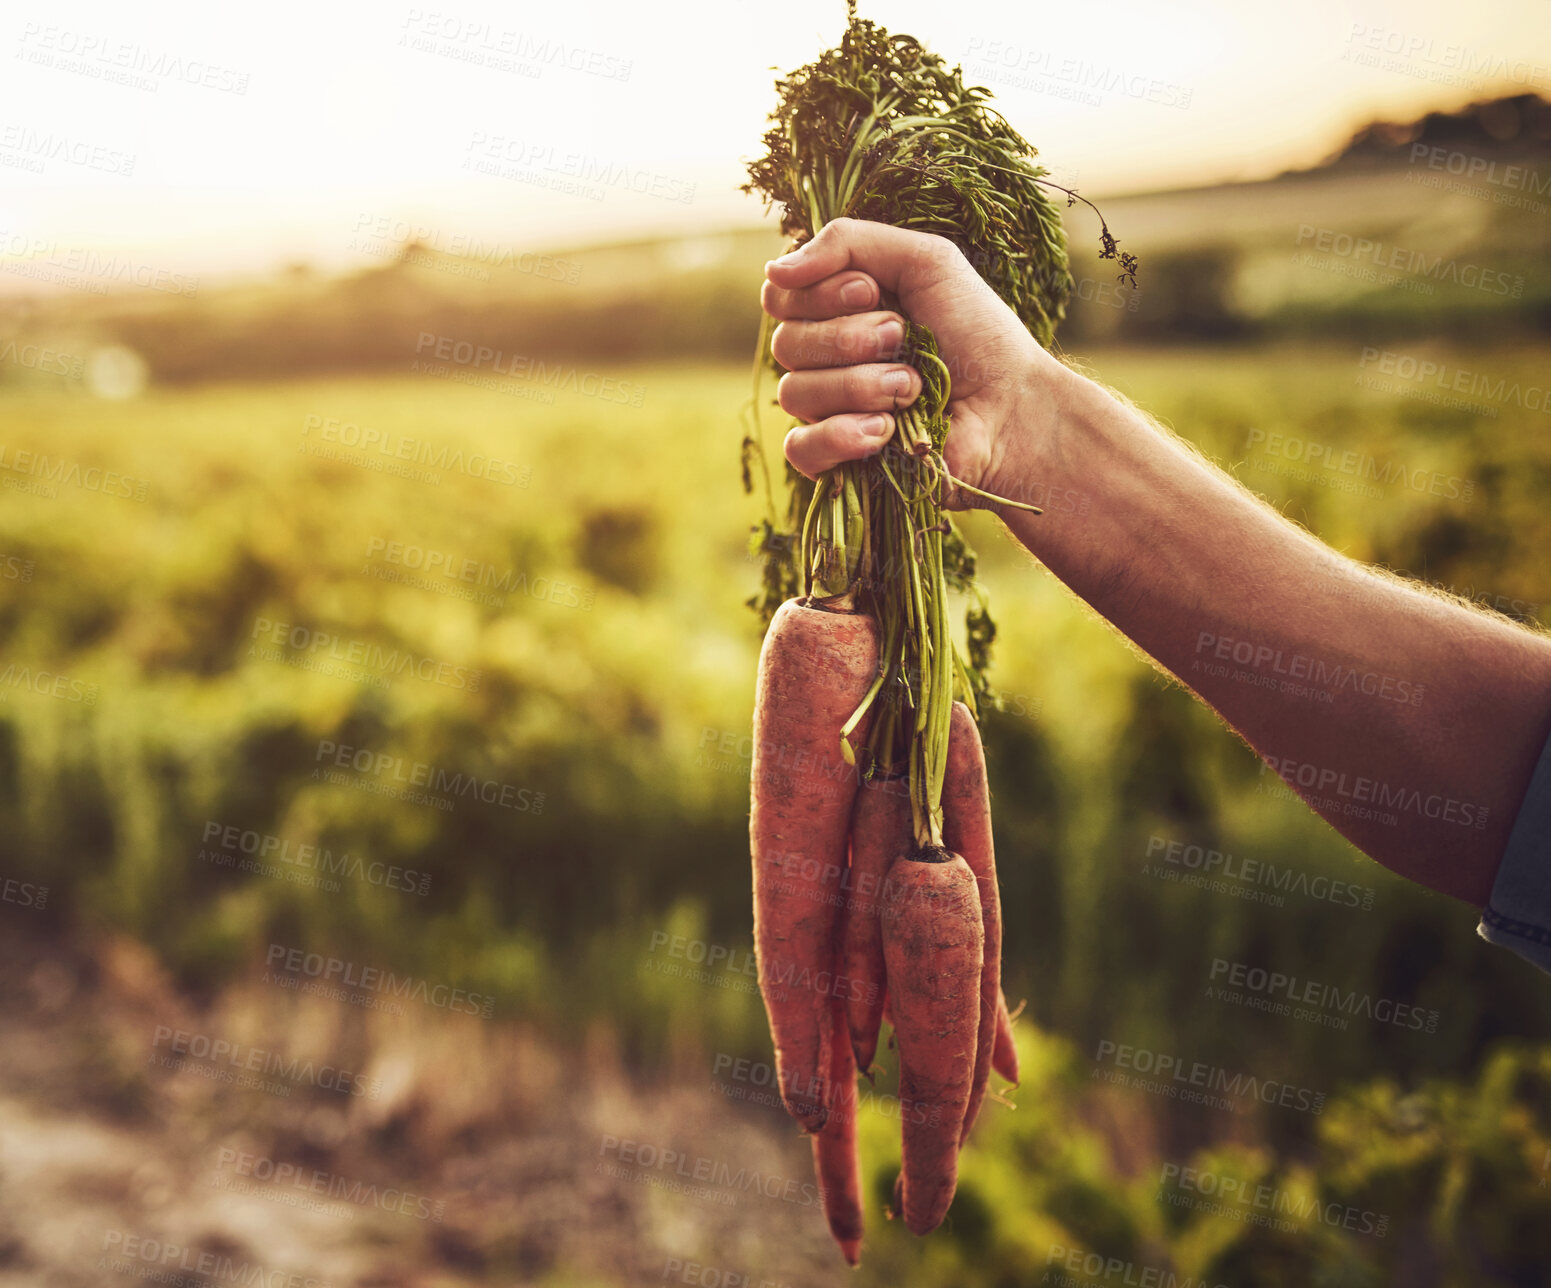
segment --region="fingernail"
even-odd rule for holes
[[[902,342],[904,337],[903,328],[897,320],[890,319],[881,323],[878,328],[878,334],[880,346],[887,350],[897,348]]]
[[[804,254],[810,243],[805,243],[795,249],[784,254],[771,262],[777,265],[785,266],[797,262]],[[771,265],[767,264],[767,268]]]
[[[858,427],[863,434],[869,437],[882,438],[886,437],[890,430],[890,418],[880,413],[864,416],[858,422]]]
[[[872,298],[871,286],[866,282],[859,279],[853,279],[842,287],[839,294],[841,302],[846,306],[857,308],[862,307],[870,303]]]
[[[909,392],[911,385],[911,374],[906,368],[894,368],[884,374],[881,378],[881,387],[885,393],[892,395],[903,395]]]

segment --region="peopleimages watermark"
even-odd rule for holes
[[[601,1175],[653,1185],[658,1188],[704,1198],[723,1206],[735,1206],[739,1194],[756,1193],[764,1197],[805,1206],[818,1206],[823,1194],[815,1182],[785,1178],[739,1165],[735,1170],[728,1162],[701,1155],[692,1155],[646,1142],[605,1134],[601,1139],[595,1171]]]
[[[1109,278],[1093,278],[1085,276],[1072,281],[1070,294],[1073,300],[1118,311],[1137,312],[1140,306],[1142,294],[1139,289]]]
[[[1536,620],[1544,605],[1538,602],[1470,586],[1459,587],[1430,582],[1425,577],[1397,568],[1389,570],[1397,576],[1422,587],[1429,587],[1493,611],[1526,620]],[[1356,593],[1356,588],[1345,578],[1338,585],[1342,594]]]
[[[14,337],[0,341],[0,364],[9,363],[15,366],[47,375],[59,375],[77,381],[84,375],[85,359],[82,355],[54,349]]]
[[[588,611],[594,607],[596,591],[572,582],[542,574],[529,579],[527,572],[508,567],[503,570],[496,565],[447,552],[372,536],[368,542],[363,574],[387,581],[448,594],[492,607],[502,606],[509,595],[519,593],[543,602]]]
[[[1312,1218],[1332,1227],[1382,1238],[1388,1233],[1389,1215],[1332,1201],[1323,1202],[1312,1193],[1296,1196],[1283,1188],[1251,1183],[1229,1175],[1167,1162],[1160,1171],[1158,1199],[1173,1205],[1214,1212],[1245,1223],[1267,1226],[1289,1233],[1297,1231],[1299,1223]]]
[[[1313,900],[1369,911],[1374,906],[1374,889],[1266,861],[1240,858],[1230,853],[1153,834],[1149,839],[1142,874],[1220,892],[1226,892],[1277,907],[1285,906],[1285,894],[1300,894]]]
[[[283,1270],[228,1254],[117,1229],[106,1230],[94,1269],[106,1270],[174,1288],[202,1288],[213,1283],[219,1285],[232,1284],[265,1288],[332,1288],[331,1280],[301,1272]]]
[[[368,859],[346,850],[337,854],[325,847],[206,819],[203,832],[200,858],[248,871],[279,872],[288,878],[292,870],[307,878],[296,882],[305,885],[322,878],[345,877],[375,887],[424,897],[430,890],[431,875],[398,865]],[[336,891],[341,887],[335,881],[332,888]],[[252,866],[240,866],[246,859]]]
[[[694,1288],[796,1288],[793,1284],[781,1279],[772,1279],[763,1275],[756,1281],[749,1272],[707,1265],[703,1263],[678,1257],[667,1257],[660,1281],[686,1284]]]
[[[995,709],[1014,718],[1038,721],[1044,716],[1045,700],[1039,696],[996,690],[995,695]]]
[[[303,419],[303,452],[439,485],[442,473],[460,474],[475,479],[526,490],[531,484],[531,468],[482,452],[467,452],[419,438],[312,412]]]
[[[1395,825],[1399,820],[1399,811],[1464,827],[1486,828],[1490,807],[1463,801],[1438,793],[1424,793],[1419,789],[1391,784],[1363,775],[1284,758],[1262,757],[1261,777],[1269,767],[1286,785],[1304,788],[1313,803],[1350,816]]]
[[[273,1091],[273,1084],[264,1084],[263,1079],[281,1079],[280,1094],[287,1095],[295,1086],[310,1087],[348,1097],[380,1098],[382,1081],[327,1063],[320,1063],[227,1038],[157,1024],[154,1031],[150,1064],[177,1070],[190,1069],[212,1080]]]
[[[1348,1029],[1351,1018],[1360,1018],[1419,1032],[1436,1033],[1440,1019],[1440,1012],[1353,990],[1344,990],[1338,986],[1218,957],[1212,960],[1206,994],[1208,1000],[1225,1001],[1284,1017],[1293,1018],[1340,1030]]]
[[[1514,275],[1442,255],[1393,245],[1384,241],[1329,228],[1300,223],[1294,245],[1306,249],[1294,252],[1293,261],[1296,265],[1319,268],[1371,283],[1390,285],[1412,293],[1430,295],[1436,293],[1435,283],[1450,283],[1496,296],[1522,298],[1525,281],[1522,275]],[[1330,257],[1323,260],[1316,258],[1314,252]]]
[[[1393,461],[1380,462],[1376,457],[1350,449],[1342,449],[1274,431],[1250,428],[1247,440],[1247,450],[1262,449],[1254,467],[1257,471],[1317,483],[1376,499],[1383,495],[1379,485],[1398,483],[1408,490],[1450,500],[1472,501],[1475,489],[1474,481],[1420,467],[1410,468]],[[1300,468],[1291,468],[1268,458],[1277,457]]]
[[[51,131],[39,131],[18,123],[0,124],[0,165],[42,174],[47,172],[49,164],[56,161],[79,168],[122,177],[132,177],[137,160],[136,155],[122,152],[103,145]]]
[[[144,502],[149,495],[149,486],[145,481],[96,466],[84,466],[67,458],[51,456],[28,449],[14,451],[0,443],[0,469],[25,476],[28,481],[8,478],[0,481],[9,489],[54,498],[59,486],[72,486],[105,496]]]
[[[30,21],[25,23],[16,54],[18,60],[153,92],[165,83],[177,83],[241,96],[246,94],[250,73],[225,67],[203,59],[193,59],[97,33]]]
[[[652,933],[646,970],[669,977],[682,978],[747,993],[758,992],[758,969],[755,955],[749,948],[735,948],[657,930]]]
[[[546,252],[521,251],[502,243],[487,243],[474,234],[459,230],[449,232],[438,225],[416,222],[394,215],[361,210],[358,214],[347,249],[377,258],[401,260],[406,263],[488,282],[493,269],[569,285],[580,283],[583,267],[579,260]]]
[[[1524,194],[1551,195],[1551,172],[1543,176],[1538,170],[1499,158],[1464,152],[1422,142],[1411,144],[1406,181],[1422,186],[1473,197],[1496,204],[1542,213],[1551,210],[1551,206]],[[1432,174],[1424,173],[1417,168],[1419,164]]]
[[[1454,42],[1441,42],[1433,37],[1353,20],[1348,30],[1341,60],[1446,85],[1481,90],[1504,80],[1525,87],[1546,86],[1548,73],[1545,65],[1490,51],[1481,51]]]
[[[266,953],[266,971],[261,981],[374,1009],[387,1009],[376,1003],[408,1000],[450,1012],[488,1018],[493,1014],[494,998],[456,987],[353,962],[300,948],[270,943]],[[392,1013],[402,1014],[401,1008]]]
[[[788,772],[807,775],[812,779],[822,779],[825,793],[853,790],[864,772],[860,765],[848,765],[837,755],[831,758],[816,755],[811,747],[789,745],[766,739],[756,744],[752,735],[742,730],[722,730],[706,725],[702,730],[695,760],[696,767],[726,773],[744,775],[750,772],[756,749],[763,765],[778,766]],[[873,779],[873,787],[878,790],[892,790],[886,784]],[[828,682],[820,676],[813,683],[822,684]]]
[[[223,1146],[218,1153],[217,1168],[260,1183],[256,1186],[239,1186],[221,1178],[214,1188],[268,1197],[264,1190],[277,1191],[286,1186],[308,1198],[338,1202],[437,1223],[444,1222],[446,1203],[396,1186],[383,1186],[341,1174],[283,1161],[248,1151]]]
[[[1144,1090],[1186,1102],[1237,1112],[1240,1097],[1254,1102],[1317,1115],[1322,1112],[1327,1093],[1279,1080],[1238,1072],[1201,1061],[1189,1061],[1176,1054],[1156,1052],[1150,1049],[1103,1039],[1098,1044],[1092,1078]]]
[[[1378,672],[1365,670],[1272,646],[1203,631],[1198,634],[1196,656],[1190,671],[1220,678],[1231,678],[1280,692],[1287,696],[1312,698],[1331,704],[1336,693],[1348,692],[1414,706],[1421,706],[1425,689],[1423,685]],[[1231,672],[1228,663],[1241,669]]]
[[[38,668],[28,663],[7,662],[1,659],[4,669],[0,671],[0,701],[8,700],[12,693],[26,693],[94,707],[99,698],[99,686],[94,682],[88,682],[44,668]]]
[[[1420,398],[1436,405],[1472,411],[1490,417],[1498,416],[1498,408],[1486,404],[1512,405],[1530,411],[1551,415],[1551,386],[1527,385],[1501,377],[1494,378],[1440,361],[1366,345],[1360,352],[1358,368],[1366,372],[1372,366],[1380,375],[1393,377],[1400,382],[1376,380],[1371,374],[1359,377],[1358,386]]]
[[[540,79],[547,67],[626,83],[630,78],[634,61],[607,52],[514,28],[496,28],[485,22],[411,7],[404,20],[399,45],[420,52],[438,55],[464,64],[511,72],[532,79]]]
[[[10,580],[24,582],[32,582],[35,570],[35,561],[21,556],[0,554],[0,580]]]
[[[483,671],[394,647],[390,649],[375,642],[346,639],[325,631],[259,616],[251,629],[248,656],[367,682],[386,689],[385,677],[409,677],[455,689],[476,693],[480,687]]]
[[[474,131],[466,147],[463,168],[494,177],[510,180],[600,202],[606,199],[611,190],[656,198],[675,204],[691,205],[696,196],[696,184],[680,177],[595,154],[574,151],[562,152],[554,144],[538,139]]]
[[[1191,107],[1193,89],[1105,63],[1093,63],[1081,58],[1063,56],[1040,46],[1020,44],[975,34],[969,40],[965,70],[968,77],[990,81],[1007,88],[1028,89],[1096,107],[1102,106],[1104,95],[1117,95],[1181,110]]]
[[[1098,1253],[1052,1244],[1047,1255],[1045,1274],[1036,1282],[1043,1288],[1072,1288],[1076,1285],[1111,1284],[1124,1288],[1228,1288],[1227,1285],[1189,1275],[1179,1275],[1172,1271],[1115,1257],[1104,1257]]]
[[[86,293],[105,294],[110,284],[136,286],[169,294],[192,297],[197,294],[199,277],[163,268],[125,254],[105,255],[94,248],[64,246],[52,239],[0,228],[0,256],[13,257],[0,262],[0,271],[15,276],[58,283]]]
[[[10,877],[0,877],[0,902],[38,911],[46,910],[50,887]]]
[[[362,778],[386,780],[372,785],[381,793],[450,810],[457,799],[468,799],[522,813],[542,814],[546,794],[460,771],[455,772],[426,762],[408,761],[401,756],[321,739],[316,750],[313,777],[330,781],[344,781],[344,771]],[[339,778],[326,777],[333,771]]]
[[[817,1077],[806,1078],[796,1069],[786,1071],[784,1077],[769,1063],[719,1052],[714,1056],[711,1089],[732,1099],[779,1109],[783,1106],[782,1093],[793,1099],[819,1100],[826,1085]],[[907,1114],[913,1124],[934,1124],[941,1119],[941,1106],[912,1101],[908,1108],[897,1096],[880,1092],[876,1088],[857,1084],[857,1110],[872,1109],[891,1120],[903,1121]]]
[[[456,369],[467,374],[477,373],[488,379],[504,376],[527,383],[518,387],[546,396],[550,402],[557,392],[574,393],[619,405],[638,408],[644,405],[645,386],[596,372],[583,371],[571,364],[555,363],[464,339],[423,331],[418,334],[410,369],[433,375],[445,375]]]

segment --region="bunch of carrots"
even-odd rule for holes
[[[955,1194],[959,1153],[987,1095],[991,1071],[1016,1084],[1017,1059],[1001,982],[1001,918],[985,761],[977,723],[994,630],[973,558],[942,505],[950,487],[976,491],[951,476],[942,457],[951,380],[929,330],[910,321],[902,355],[922,372],[923,394],[896,417],[896,434],[876,457],[839,466],[812,484],[787,466],[785,516],[779,515],[758,428],[761,376],[773,365],[768,318],[761,331],[743,459],[745,489],[760,468],[769,510],[752,543],[763,559],[763,587],[750,604],[768,620],[756,687],[750,818],[756,952],[784,1107],[810,1136],[828,1223],[848,1262],[857,1264],[864,1230],[857,1139],[857,1071],[870,1075],[884,1018],[891,1023],[900,1072],[903,1160],[889,1212],[923,1235],[941,1223]],[[1054,189],[1030,146],[987,103],[987,95],[914,41],[857,18],[853,0],[841,44],[777,83],[780,102],[747,187],[783,209],[783,229],[800,243],[838,216],[880,220],[953,239],[1042,344],[1050,344],[1072,287]],[[950,635],[948,591],[967,594],[966,656]],[[1100,252],[1131,277],[1137,266],[1103,227]]]
[[[907,777],[883,771],[864,779],[848,771],[836,733],[865,699],[878,669],[879,635],[870,615],[796,598],[781,606],[770,626],[760,660],[756,702],[751,830],[754,861],[755,939],[761,986],[774,1037],[780,1088],[787,1111],[813,1138],[814,1158],[829,1227],[850,1264],[857,1264],[863,1232],[857,1141],[856,1072],[870,1069],[886,1013],[892,1025],[900,1062],[903,1164],[892,1207],[914,1233],[925,1234],[941,1223],[955,1192],[958,1155],[986,1095],[991,1070],[1016,1083],[1017,1060],[1000,980],[1001,921],[984,756],[974,719],[964,703],[953,703],[938,840],[917,838]]]

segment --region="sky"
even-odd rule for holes
[[[412,235],[448,250],[470,242],[534,250],[759,222],[760,203],[738,192],[743,163],[758,153],[776,71],[800,65],[837,40],[845,20],[842,0],[743,5],[725,0],[583,0],[542,6],[451,0],[447,5],[280,0],[260,6],[24,3],[0,9],[0,263],[122,255],[146,275],[254,276],[295,261],[334,271],[369,262]],[[1294,6],[1242,0],[1162,0],[1062,5],[874,0],[862,15],[917,37],[983,84],[1060,180],[1092,196],[1254,178],[1319,161],[1363,123],[1530,89],[1551,96],[1551,0],[1305,0]]]

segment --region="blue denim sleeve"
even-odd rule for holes
[[[1547,739],[1513,827],[1487,905],[1483,911],[1477,933],[1487,941],[1511,949],[1541,969],[1551,972],[1551,738]]]

